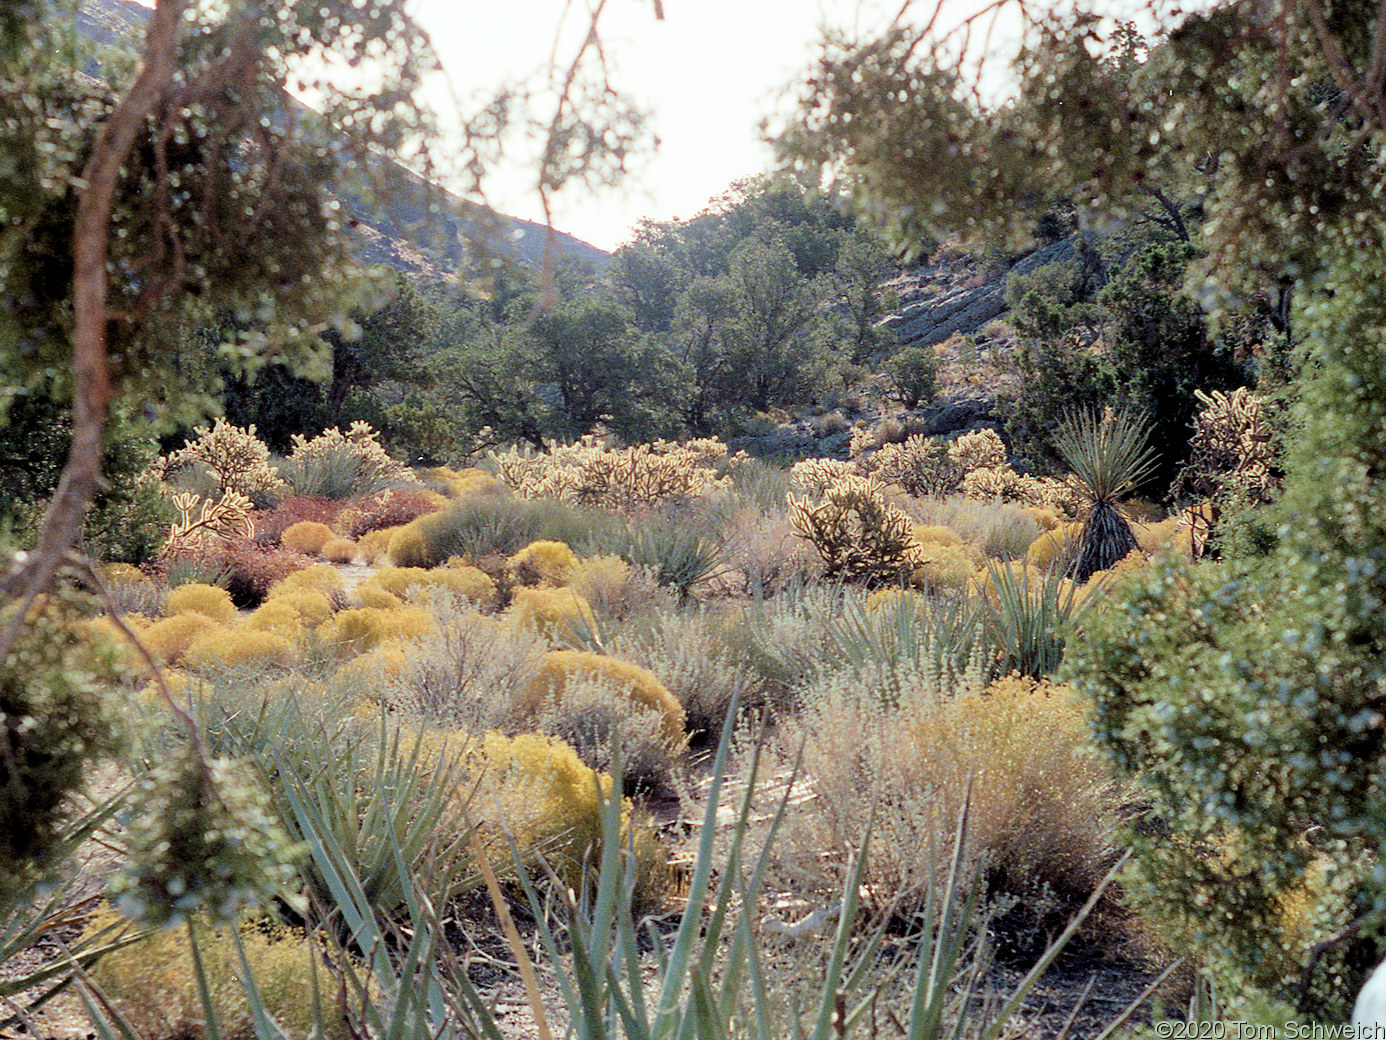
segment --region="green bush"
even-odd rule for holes
[[[896,399],[908,409],[913,409],[933,398],[937,391],[937,359],[932,349],[925,347],[910,347],[897,352],[885,365],[885,373],[888,383]]]
[[[69,798],[79,790],[97,761],[124,746],[117,707],[109,693],[115,678],[115,650],[94,631],[82,626],[82,618],[93,609],[88,597],[65,588],[38,599],[24,620],[16,647],[0,665],[0,908],[5,908],[21,887],[53,866],[48,857],[58,839]],[[17,603],[0,610],[0,631],[7,629],[16,616]]]

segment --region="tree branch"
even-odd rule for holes
[[[49,506],[37,549],[23,568],[0,583],[0,592],[23,595],[23,602],[0,638],[0,660],[9,655],[33,600],[51,581],[65,553],[77,543],[88,504],[104,483],[101,471],[102,437],[111,394],[111,378],[107,354],[108,292],[107,261],[111,211],[119,177],[142,124],[169,86],[173,76],[182,14],[188,0],[159,0],[148,27],[141,71],[98,134],[78,187],[79,197],[73,237],[74,262],[73,411],[71,446],[57,490]]]

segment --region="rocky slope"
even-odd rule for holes
[[[600,266],[608,260],[608,253],[571,235],[538,224],[486,210],[455,195],[400,166],[382,159],[380,169],[369,171],[371,182],[388,182],[387,203],[366,202],[364,194],[342,191],[337,198],[352,221],[361,243],[361,258],[369,263],[383,263],[414,276],[437,277],[456,271],[465,263],[466,245],[528,264],[539,265],[551,237],[553,256],[578,258]],[[149,11],[133,0],[84,0],[76,18],[76,32],[102,46],[117,46],[138,40]],[[302,107],[299,102],[286,98],[286,104]]]

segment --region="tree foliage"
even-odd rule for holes
[[[805,91],[805,126],[785,139],[799,160],[824,164],[903,237],[938,225],[1014,243],[1025,234],[1033,171],[1043,169],[1048,192],[1071,198],[1089,224],[1136,212],[1154,186],[1184,178],[1202,218],[1183,226],[1196,250],[1182,280],[1205,311],[1227,311],[1240,300],[1291,298],[1302,364],[1296,416],[1303,428],[1290,450],[1277,549],[1259,562],[1163,570],[1094,622],[1067,662],[1078,684],[1096,701],[1099,732],[1121,767],[1143,780],[1168,834],[1135,836],[1139,859],[1128,888],[1180,948],[1205,958],[1233,1009],[1268,995],[1336,1017],[1382,949],[1386,912],[1380,882],[1386,815],[1382,805],[1386,574],[1381,483],[1386,431],[1386,318],[1385,97],[1380,72],[1386,64],[1385,6],[1373,0],[1282,0],[1262,4],[1223,2],[1184,16],[1142,54],[1087,8],[1032,26],[1018,64],[1018,99],[985,112],[938,36],[897,26],[877,40],[831,42]],[[1138,292],[1111,297],[1119,326],[1136,333],[1147,319]],[[1158,284],[1166,275],[1146,264],[1146,279]]]

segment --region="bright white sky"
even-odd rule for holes
[[[760,122],[786,107],[790,88],[809,67],[824,27],[869,30],[888,25],[903,0],[663,0],[664,21],[655,18],[655,0],[607,0],[599,25],[614,84],[650,114],[650,127],[661,145],[616,189],[594,196],[577,186],[558,198],[553,220],[558,228],[608,250],[629,239],[633,226],[643,217],[661,220],[691,218],[736,180],[769,171],[772,151],[761,141]],[[548,66],[560,24],[559,60],[566,65],[588,23],[588,7],[599,0],[416,0],[416,12],[431,36],[463,112],[467,99],[507,81],[527,78]],[[500,170],[488,183],[487,201],[501,212],[542,222],[542,209],[533,186],[533,160]],[[957,22],[989,0],[942,0],[944,19]],[[447,139],[433,145],[441,167],[446,167]],[[440,88],[440,108],[458,111]],[[932,12],[936,0],[917,0],[919,9]]]
[[[759,123],[782,105],[786,88],[808,67],[824,24],[850,28],[858,18],[864,27],[888,23],[900,0],[663,0],[664,21],[656,20],[653,0],[609,0],[600,20],[601,35],[617,86],[651,114],[650,124],[661,145],[619,188],[594,198],[577,187],[558,200],[556,226],[607,250],[621,244],[639,218],[691,218],[734,181],[769,170],[771,150],[760,141]],[[420,0],[420,13],[458,94],[491,87],[505,76],[521,76],[546,64],[552,51],[555,30],[566,7],[564,0],[497,0],[481,6],[450,0]],[[487,200],[500,211],[542,221],[539,205],[518,174],[490,188]],[[569,25],[586,27],[586,4],[578,2],[568,14]],[[567,32],[560,54],[566,62],[576,42]]]

